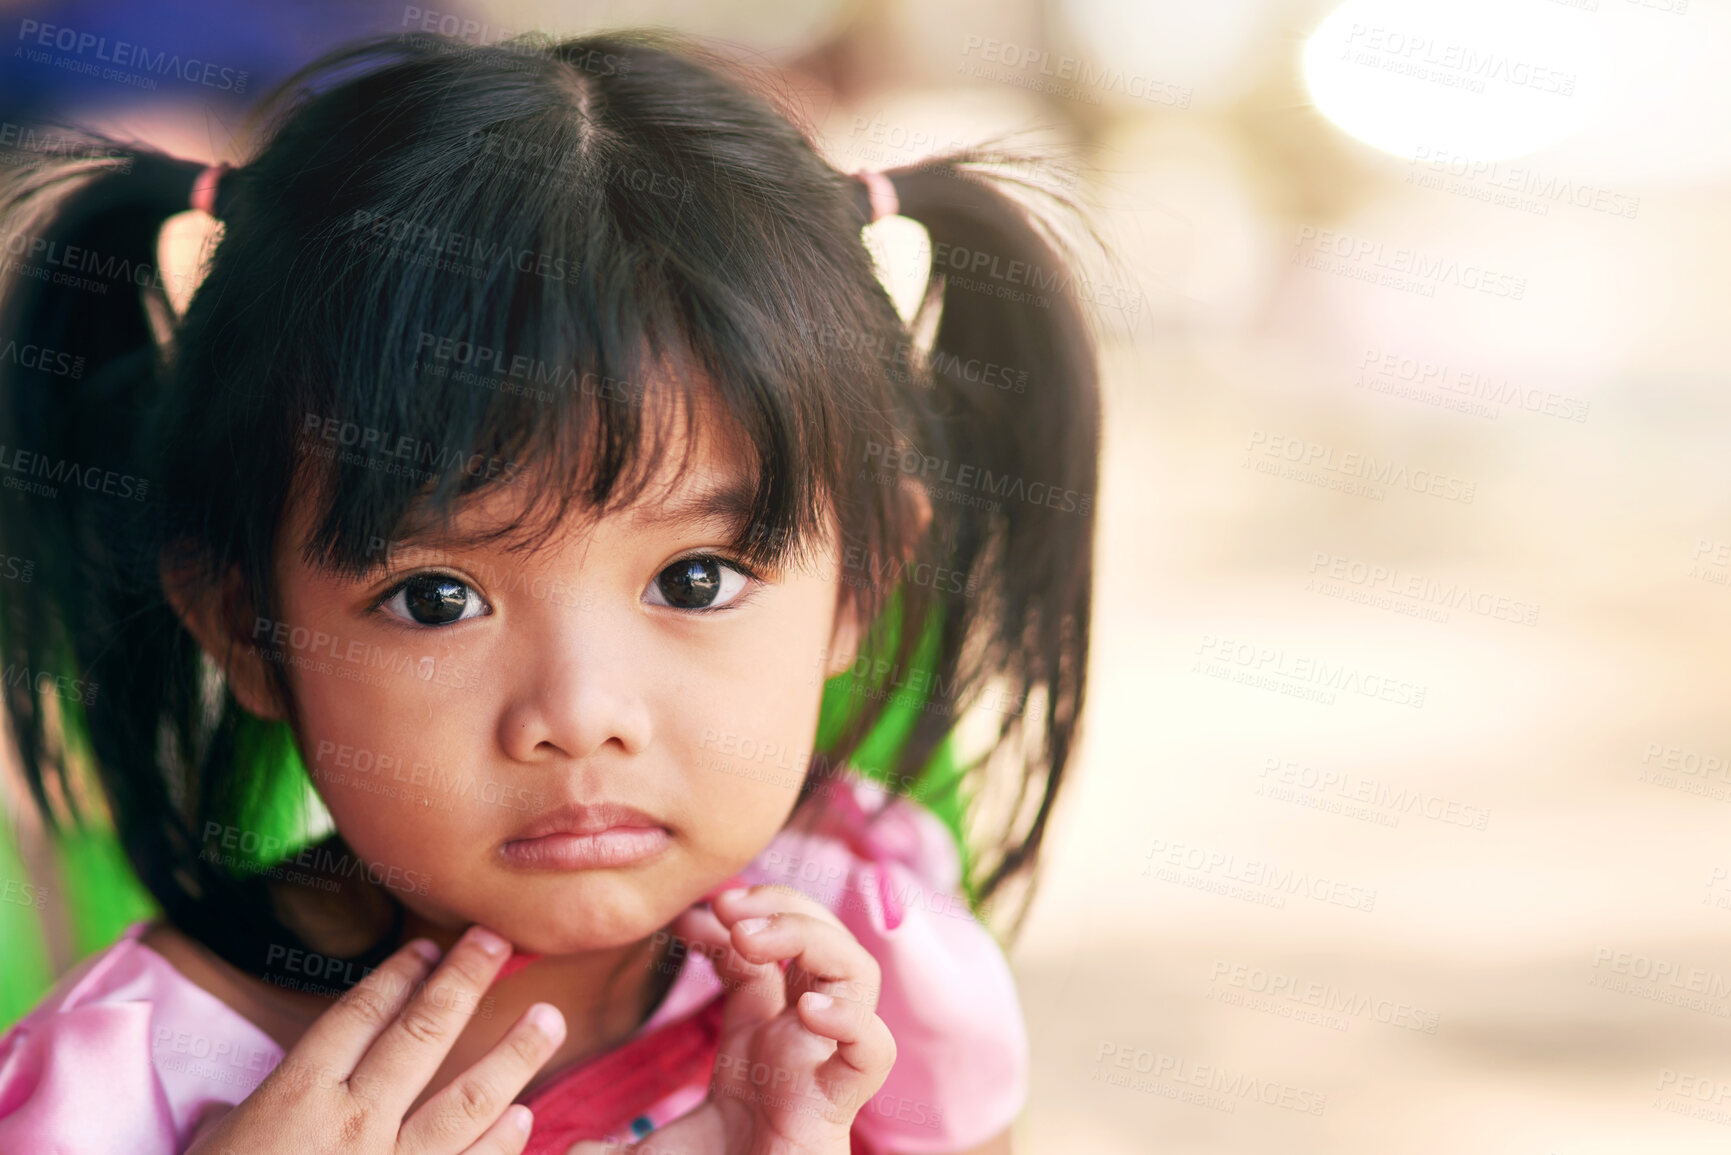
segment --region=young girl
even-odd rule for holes
[[[47,166],[7,201],[9,280],[1,321],[0,552],[33,560],[34,581],[0,589],[6,702],[33,797],[45,818],[100,806],[161,913],[79,965],[0,1042],[0,1150],[43,1152],[563,1152],[591,1140],[663,1152],[1003,1152],[1026,1092],[1027,1038],[1004,954],[976,916],[1008,882],[1027,883],[1073,744],[1085,686],[1098,418],[1092,347],[1053,243],[964,157],[850,179],[729,69],[685,46],[640,35],[479,47],[435,37],[369,42],[326,57],[286,85],[257,155],[235,169],[117,148]],[[921,317],[905,326],[875,276],[861,226],[890,213],[924,224],[938,259]],[[183,317],[169,308],[154,253],[162,221],[192,206],[222,221],[221,239]],[[950,731],[974,707],[993,720],[995,757],[956,767]]]

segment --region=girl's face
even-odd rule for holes
[[[556,955],[640,941],[758,854],[788,819],[812,747],[824,677],[847,667],[858,645],[858,624],[838,607],[834,536],[807,568],[753,577],[726,559],[728,488],[745,480],[706,433],[674,485],[683,443],[671,443],[662,472],[636,505],[600,520],[574,516],[541,552],[442,547],[437,541],[390,542],[388,570],[351,583],[309,568],[294,547],[277,551],[284,621],[255,623],[255,636],[288,670],[302,716],[301,747],[322,800],[371,877],[426,920],[452,928],[482,921],[526,950]],[[458,533],[510,524],[535,481],[526,473],[514,484],[494,484],[455,520]],[[524,845],[530,827],[566,805],[630,807],[640,816],[591,815],[592,826],[625,825],[593,838],[556,837]],[[305,540],[308,512],[298,502],[287,523],[292,543]]]

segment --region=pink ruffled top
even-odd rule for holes
[[[851,776],[832,780],[831,803],[821,827],[784,829],[740,874],[748,882],[789,884],[830,908],[880,964],[883,982],[877,1011],[896,1038],[897,1059],[883,1087],[860,1108],[853,1130],[854,1148],[886,1155],[921,1155],[976,1147],[1011,1124],[1027,1097],[1028,1054],[1024,1020],[1008,964],[994,939],[972,916],[960,891],[958,854],[949,831],[923,807]],[[31,1012],[0,1039],[0,1151],[52,1155],[179,1155],[207,1104],[241,1102],[284,1056],[275,1041],[138,940],[149,923],[134,922],[114,944],[75,966]],[[701,1014],[721,990],[713,969],[701,952],[690,952],[665,998],[632,1038]],[[707,1070],[669,1090],[611,1139],[634,1139],[686,1113],[707,1095]]]

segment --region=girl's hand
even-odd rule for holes
[[[770,884],[722,892],[708,909],[693,906],[672,924],[672,933],[708,948],[727,991],[720,1041],[708,1099],[695,1110],[626,1148],[584,1141],[571,1148],[570,1155],[634,1152],[644,1155],[849,1155],[851,1123],[866,1100],[884,1084],[897,1052],[889,1029],[875,1013],[881,975],[876,961],[827,908],[787,887]],[[792,960],[784,974],[779,961]]]
[[[202,1121],[185,1155],[518,1155],[527,1144],[530,1110],[511,1101],[563,1040],[566,1025],[556,1008],[535,1003],[492,1050],[404,1119],[405,1112],[425,1089],[511,950],[507,941],[476,925],[461,938],[435,970],[437,948],[423,940],[431,959],[406,944],[324,1011],[252,1093],[226,1114]]]

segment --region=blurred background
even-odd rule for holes
[[[1084,294],[1103,348],[1106,416],[1091,705],[1031,913],[1014,949],[1036,1068],[1016,1150],[1102,1154],[1712,1152],[1731,1144],[1731,741],[1717,695],[1731,680],[1731,395],[1724,312],[1731,299],[1731,10],[1720,0],[1001,0],[947,3],[749,0],[209,4],[0,4],[13,49],[0,64],[5,121],[48,115],[129,132],[180,155],[229,160],[248,103],[322,48],[368,31],[442,31],[489,43],[521,31],[664,25],[695,34],[770,76],[840,168],[885,168],[1005,133],[1047,158],[1021,175],[1073,196],[1105,243],[1090,256]],[[85,861],[45,849],[23,828],[0,916],[44,980],[110,940],[134,908],[71,914]],[[176,50],[220,64],[215,81],[89,75],[24,54],[28,21]],[[892,219],[872,228],[892,288],[915,283],[926,259],[918,226]],[[189,215],[172,242],[193,262],[203,223]],[[38,996],[13,990],[8,1023]]]

